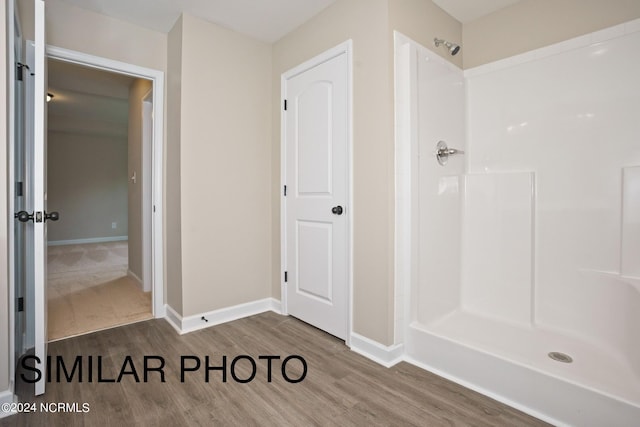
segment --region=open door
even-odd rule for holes
[[[47,249],[46,224],[47,219],[57,219],[57,214],[46,214],[46,137],[47,127],[46,92],[47,83],[45,28],[45,0],[34,0],[35,41],[26,43],[26,64],[19,64],[24,93],[24,138],[15,141],[14,167],[16,172],[15,183],[20,183],[18,192],[22,199],[16,206],[15,219],[22,224],[16,236],[16,264],[15,268],[16,294],[23,294],[23,301],[18,303],[18,312],[24,311],[24,315],[16,316],[16,351],[20,353],[33,351],[36,361],[36,367],[40,374],[36,374],[35,395],[41,395],[45,392],[47,341],[47,307],[46,284]],[[17,328],[23,328],[23,335],[18,336],[21,331]],[[17,96],[22,93],[17,91]]]
[[[33,220],[34,233],[33,256],[34,263],[33,284],[35,325],[34,326],[34,349],[35,355],[40,361],[39,367],[41,375],[35,386],[35,394],[40,395],[45,392],[47,343],[47,306],[46,283],[47,249],[47,233],[46,220],[51,219],[56,219],[57,215],[51,215],[46,213],[47,188],[46,190],[47,126],[46,93],[47,85],[45,25],[45,0],[35,0],[35,36],[33,80],[33,169]]]
[[[24,139],[24,87],[25,71],[22,54],[22,42],[21,31],[15,3],[12,1],[9,5],[12,11],[13,24],[8,30],[13,35],[12,42],[13,56],[9,62],[14,64],[12,76],[13,90],[10,94],[10,104],[13,108],[13,118],[11,125],[10,138],[13,143],[11,157],[14,163],[9,165],[14,178],[9,187],[13,202],[13,211],[18,212],[26,210],[24,191],[25,180]],[[11,262],[13,266],[14,314],[14,368],[25,353],[28,347],[26,338],[27,322],[24,309],[24,302],[26,294],[26,264],[25,249],[26,245],[25,224],[19,221],[15,220],[13,224],[13,251],[9,253],[14,257]]]

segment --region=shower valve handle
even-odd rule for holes
[[[436,157],[439,164],[443,166],[447,164],[449,155],[464,154],[464,151],[448,147],[445,141],[439,141],[437,145],[436,153]]]
[[[448,149],[441,149],[437,151],[437,155],[441,157],[444,156],[459,154],[464,154],[464,151],[456,149],[450,148]]]

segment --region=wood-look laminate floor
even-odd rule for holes
[[[539,426],[547,424],[507,406],[407,363],[387,369],[349,350],[343,342],[298,320],[273,313],[265,313],[181,336],[163,319],[150,320],[55,342],[49,345],[50,356],[62,356],[69,367],[78,355],[85,361],[83,383],[76,376],[71,383],[54,381],[48,384],[46,394],[30,401],[37,403],[87,403],[91,409],[86,413],[39,413],[19,414],[0,420],[0,426],[355,426]],[[307,363],[307,375],[300,383],[288,383],[281,374],[281,361],[289,355],[301,355]],[[138,384],[132,375],[125,375],[119,383],[97,383],[97,356],[102,356],[103,378],[115,378],[127,356],[131,357],[140,379]],[[150,372],[147,381],[143,381],[143,356],[158,356],[164,359],[165,383],[161,382],[160,372]],[[292,359],[286,366],[286,374],[293,380],[302,376],[302,362]],[[224,355],[227,359],[226,368],[227,382],[223,382],[221,370],[211,370],[208,383],[205,379],[206,356],[211,367],[221,366]],[[257,364],[255,379],[246,383],[235,382],[232,373],[241,381],[250,378],[252,370],[249,358],[240,358],[231,369],[235,357],[249,355]],[[272,382],[267,381],[267,363],[258,356],[280,356],[272,365]],[[195,367],[196,357],[201,363],[200,370],[186,373],[183,383],[180,377],[182,357],[187,368]],[[94,382],[87,382],[86,359],[93,355]],[[158,366],[159,359],[148,359],[150,367]]]

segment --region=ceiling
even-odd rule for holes
[[[168,33],[182,12],[187,13],[266,42],[275,42],[336,1],[337,0],[62,0],[67,3],[161,32]],[[462,23],[468,22],[520,1],[521,0],[431,0]]]
[[[181,13],[185,12],[222,26],[267,42],[274,42],[293,30],[337,0],[62,0],[70,4],[165,33],[169,32]]]
[[[128,133],[128,108],[129,88],[135,79],[128,76],[81,66],[74,64],[53,60],[48,60],[48,92],[55,97],[47,104],[48,114],[48,130],[53,131],[100,135],[121,138],[126,138]]]

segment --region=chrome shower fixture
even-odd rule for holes
[[[456,55],[460,50],[460,46],[457,44],[447,41],[443,39],[438,39],[438,37],[434,38],[434,43],[436,47],[439,47],[442,43],[447,48],[452,56]]]

